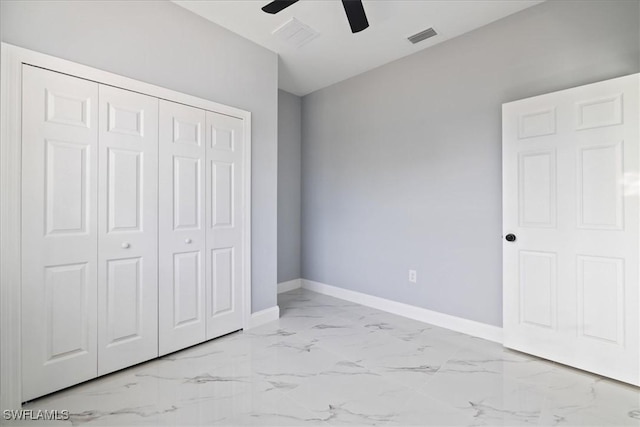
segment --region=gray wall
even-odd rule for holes
[[[1,1],[1,41],[49,54],[178,91],[244,109],[252,112],[252,219],[253,257],[252,308],[253,312],[276,305],[277,256],[277,55],[206,20],[170,2],[138,1],[123,2],[117,1]]]
[[[305,278],[493,325],[502,324],[501,155],[501,103],[640,71],[638,1],[548,1],[457,38],[304,97],[302,106],[303,138],[302,159],[303,249],[302,273]],[[407,269],[417,269],[419,282],[414,286],[407,281]]]
[[[285,91],[279,90],[278,95],[278,283],[301,278],[301,135],[301,98]]]

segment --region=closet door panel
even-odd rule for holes
[[[98,372],[102,375],[156,357],[158,353],[157,304],[158,265],[157,261],[158,171],[158,99],[109,86],[100,85],[99,182],[100,191],[99,248],[99,355]]]
[[[204,198],[205,158],[204,135],[205,111],[161,99],[160,104],[160,187],[159,236],[160,240],[159,325],[159,350],[162,355],[205,341],[205,305],[204,295],[205,263],[204,254],[206,237],[204,228],[205,208]]]
[[[243,267],[242,263],[243,243],[243,159],[244,145],[243,120],[236,118],[207,111],[207,282],[207,339],[211,339],[242,328],[242,311]]]
[[[92,82],[25,65],[23,69],[22,214],[22,354],[23,400],[29,400],[95,377],[97,373],[96,315],[97,301],[97,211],[98,85]]]

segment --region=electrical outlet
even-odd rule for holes
[[[413,283],[417,283],[417,274],[416,270],[409,270],[409,282]]]

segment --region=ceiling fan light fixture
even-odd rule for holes
[[[275,14],[290,6],[299,0],[275,0],[261,8],[263,11],[270,14]]]
[[[342,0],[343,6],[352,31],[352,33],[357,33],[369,27],[369,25],[363,5],[361,0]]]
[[[342,0],[342,2],[352,33],[357,33],[369,27],[369,24],[362,4],[362,0]],[[270,14],[276,14],[300,0],[275,0],[262,7],[263,11]]]

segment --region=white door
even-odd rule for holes
[[[204,137],[205,111],[173,102],[160,100],[160,211],[159,215],[160,261],[160,292],[159,296],[160,312],[159,323],[160,331],[159,344],[160,356],[204,341],[206,337],[204,286],[205,274],[205,243],[206,235],[204,226],[205,212],[204,180],[205,176],[205,144]]]
[[[206,135],[207,149],[206,158],[208,163],[206,184],[207,192],[207,241],[206,245],[207,267],[206,275],[207,291],[207,339],[214,338],[242,328],[243,268],[243,218],[244,213],[243,198],[243,162],[244,144],[243,121],[237,118],[211,112],[207,112],[206,119],[207,131]]]
[[[516,349],[640,386],[639,273],[639,146],[638,74],[510,103],[503,106],[503,161],[504,233],[511,241],[504,240],[504,346]]]
[[[99,348],[98,373],[102,375],[158,356],[157,297],[157,273],[158,157],[158,100],[152,97],[100,84],[99,139],[99,211],[98,324]]]
[[[98,84],[29,66],[23,66],[22,155],[22,353],[23,402],[97,376],[96,313],[97,309],[97,213]]]

